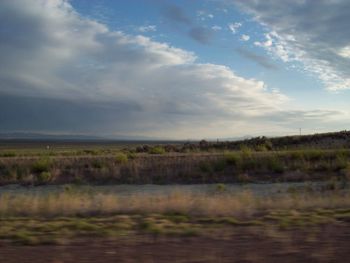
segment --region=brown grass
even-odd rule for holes
[[[14,195],[8,194],[2,194],[0,197],[0,216],[42,216],[46,217],[59,216],[73,216],[80,215],[84,216],[95,215],[128,214],[147,214],[158,213],[162,214],[171,213],[206,216],[227,216],[244,217],[270,210],[299,210],[333,208],[350,208],[350,191],[339,191],[320,193],[301,193],[285,194],[272,197],[259,197],[247,191],[236,194],[196,194],[175,190],[167,194],[136,194],[129,196],[122,196],[115,194],[67,193],[67,192],[52,194],[29,194],[31,195],[19,194]]]

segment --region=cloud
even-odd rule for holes
[[[203,10],[199,10],[198,12],[197,10],[197,16],[200,20],[204,21],[208,19],[213,19],[214,17],[214,15]]]
[[[268,119],[281,111],[288,98],[278,91],[268,89],[264,82],[239,76],[229,68],[221,65],[199,63],[194,53],[152,40],[144,36],[129,35],[119,31],[112,31],[105,25],[79,15],[72,7],[68,1],[61,0],[49,1],[33,0],[29,6],[26,0],[5,0],[0,2],[0,116],[1,130],[44,131],[105,134],[149,135],[157,137],[187,138],[191,137],[230,136],[244,133],[251,134],[255,131],[261,131],[263,127],[269,127],[277,131],[286,128],[280,127],[278,122]],[[187,21],[177,14],[178,21]]]
[[[157,29],[156,25],[147,25],[145,26],[141,26],[138,28],[138,32],[139,31],[143,33],[149,32],[153,32],[157,31]]]
[[[236,0],[232,2],[238,4],[244,11],[253,15],[257,21],[270,31],[265,36],[265,40],[256,42],[256,44],[266,49],[272,54],[286,62],[301,62],[304,70],[311,73],[320,79],[328,90],[339,91],[339,90],[350,89],[350,62],[348,49],[350,41],[350,33],[348,29],[350,22],[349,9],[350,11],[350,2],[347,0],[340,0],[330,1],[326,0],[312,1],[300,1],[288,0],[284,1],[264,0]]]
[[[118,131],[127,133],[135,126],[129,119],[131,114],[143,111],[137,104],[115,100],[115,101],[102,104],[90,100],[88,104],[85,99],[84,101],[52,98],[44,98],[28,96],[17,96],[0,93],[0,121],[1,123],[0,132],[25,131],[40,131],[52,133],[67,132],[81,134],[97,134],[103,131],[110,131],[117,128]],[[118,123],[123,123],[123,127],[119,126]],[[115,114],[119,112],[123,112],[123,114]]]
[[[178,26],[179,24],[187,27],[185,33],[189,37],[197,42],[201,44],[209,44],[211,40],[214,35],[214,30],[209,28],[197,25],[192,19],[188,16],[183,8],[176,5],[169,4],[163,9],[163,13],[168,20],[174,23],[173,25]],[[208,14],[206,11],[201,10],[197,11],[197,16],[202,20],[208,18],[213,18],[213,14]]]
[[[346,46],[342,48],[338,51],[338,55],[345,58],[350,58],[350,45],[348,46]]]
[[[174,22],[190,25],[192,24],[192,20],[186,13],[184,9],[176,5],[169,4],[163,8],[163,15],[168,19]]]
[[[222,27],[217,25],[215,25],[210,28],[214,31],[218,31],[222,30]]]
[[[250,40],[250,36],[245,34],[242,34],[240,38],[242,41],[249,41]]]
[[[242,25],[242,23],[238,22],[234,22],[236,23],[232,23],[228,24],[228,27],[233,34],[236,34],[238,30]]]
[[[246,49],[242,48],[237,48],[236,51],[238,54],[245,58],[250,60],[263,67],[270,70],[276,70],[278,69],[277,66],[272,63],[269,58],[265,57],[266,56],[259,55]]]
[[[210,29],[203,27],[193,27],[189,32],[189,36],[193,39],[197,41],[202,44],[208,44],[212,38],[213,36],[213,31]]]

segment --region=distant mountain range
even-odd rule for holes
[[[64,141],[172,141],[168,139],[155,138],[143,136],[132,136],[122,135],[112,136],[114,135],[106,136],[98,136],[78,134],[54,134],[38,133],[13,132],[9,133],[0,133],[0,140],[33,140],[37,141],[41,140]]]
[[[15,132],[11,133],[0,133],[0,139],[5,140],[106,140],[107,138],[100,137],[96,136],[84,135],[80,135],[62,134],[62,135],[39,133],[30,133]]]
[[[191,141],[199,141],[199,139],[176,140],[172,139],[141,136],[116,135],[96,136],[91,135],[75,134],[53,134],[25,132],[11,132],[7,133],[0,133],[0,140],[55,140],[62,141],[66,140],[71,141],[162,141],[166,142],[175,141],[184,141],[182,142]],[[252,138],[252,136],[244,136],[240,137],[223,138],[213,139],[215,138],[206,139],[204,140],[213,141],[238,141]]]

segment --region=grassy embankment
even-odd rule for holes
[[[199,183],[272,182],[320,180],[328,180],[332,178],[336,180],[344,180],[350,176],[350,149],[330,150],[315,150],[271,151],[257,152],[244,147],[241,151],[205,153],[165,153],[158,150],[153,154],[137,153],[126,151],[118,151],[105,155],[94,155],[52,156],[48,155],[40,156],[10,156],[0,158],[0,185],[16,183],[27,185],[77,183],[108,184],[114,183],[121,184],[146,184]]]

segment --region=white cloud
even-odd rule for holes
[[[240,39],[243,41],[249,41],[250,40],[250,36],[245,34],[242,34]]]
[[[301,63],[304,70],[311,73],[322,81],[325,87],[329,90],[337,91],[346,89],[350,89],[350,50],[349,52],[350,34],[348,28],[350,22],[350,18],[348,10],[350,9],[350,1],[346,0],[329,1],[327,0],[319,0],[316,5],[313,1],[300,1],[288,0],[284,1],[262,0],[235,0],[234,3],[239,5],[244,10],[254,16],[257,21],[270,31],[265,36],[264,40],[255,42],[255,45],[263,47],[272,54],[286,62],[294,62]]]
[[[147,37],[130,35],[117,31],[112,31],[102,24],[80,16],[71,6],[68,1],[58,0],[48,2],[39,0],[32,1],[30,6],[25,0],[5,0],[0,2],[0,25],[5,25],[12,30],[0,30],[0,69],[1,93],[19,97],[41,98],[45,100],[65,100],[71,104],[100,109],[104,114],[92,117],[105,124],[96,125],[97,121],[85,123],[82,129],[108,129],[109,133],[115,132],[132,133],[164,137],[184,138],[193,137],[227,136],[258,131],[269,123],[276,129],[286,129],[273,120],[279,115],[288,98],[276,90],[269,90],[262,81],[240,77],[229,68],[221,65],[198,63],[194,53],[167,44],[154,41]],[[67,118],[71,116],[63,109],[51,118]],[[50,112],[50,107],[48,103],[42,113]],[[8,121],[19,122],[20,120],[8,117]],[[70,123],[80,123],[79,117]],[[69,131],[70,126],[60,128]]]
[[[345,58],[350,58],[350,45],[349,45],[347,46],[346,46],[342,48],[337,52],[338,54],[339,55]]]
[[[157,29],[156,25],[148,25],[144,26],[140,26],[138,29],[138,31],[145,33],[146,32],[153,32],[157,31]]]
[[[211,27],[213,29],[211,30],[218,31],[222,30],[222,27],[217,25],[215,25]]]
[[[200,10],[198,11],[197,12],[197,17],[199,17],[199,19],[203,21],[209,19],[213,19],[214,17],[214,15],[204,10]]]
[[[234,22],[236,23],[232,23],[228,24],[228,27],[233,34],[237,33],[238,29],[242,26],[242,23],[238,22]]]

